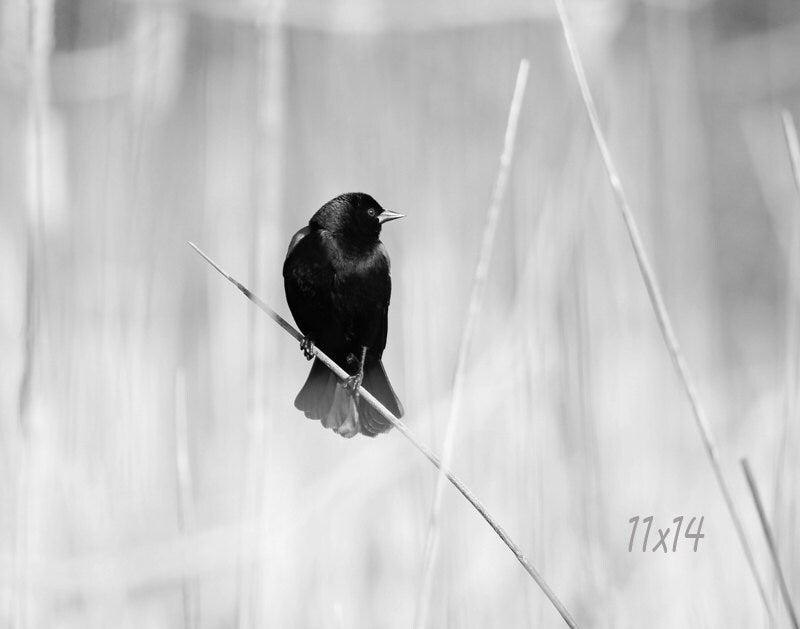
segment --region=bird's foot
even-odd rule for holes
[[[358,400],[359,395],[358,390],[361,385],[363,381],[364,376],[363,371],[359,371],[359,372],[351,376],[344,381],[344,388],[349,391],[354,398]]]
[[[356,374],[351,376],[344,381],[344,386],[351,394],[356,402],[358,402],[359,398],[358,390],[363,381],[364,373],[364,366],[367,350],[367,346],[362,346],[360,361],[353,353],[348,354],[347,361],[349,365],[356,364],[359,366]]]
[[[315,356],[314,349],[315,347],[313,341],[308,337],[304,337],[300,343],[300,348],[304,355],[307,360],[311,360]]]

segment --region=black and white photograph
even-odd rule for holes
[[[800,3],[778,0],[0,0],[0,629],[642,629],[800,629]]]

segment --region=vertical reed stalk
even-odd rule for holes
[[[462,412],[462,399],[470,348],[477,321],[482,309],[487,277],[493,251],[496,233],[512,163],[517,128],[529,70],[528,59],[522,59],[519,66],[515,87],[510,107],[504,141],[504,146],[484,226],[480,251],[474,274],[466,318],[459,347],[451,397],[450,410],[445,428],[445,434],[442,452],[442,465],[437,480],[433,501],[431,506],[425,552],[423,576],[419,593],[415,626],[422,629],[426,626],[435,565],[439,543],[439,522],[443,492],[446,478],[445,469],[449,467],[452,458],[455,435]]]
[[[41,232],[45,206],[44,189],[45,167],[45,126],[49,103],[49,63],[52,46],[53,0],[30,0],[27,4],[28,56],[29,72],[26,98],[27,112],[24,155],[26,179],[26,271],[25,328],[23,362],[18,393],[18,422],[22,446],[18,468],[14,549],[18,588],[15,596],[13,618],[14,627],[22,628],[31,624],[32,596],[30,589],[31,565],[31,554],[29,533],[32,505],[34,497],[30,480],[32,464],[30,414],[37,338],[40,322],[39,303],[43,258],[43,241]]]
[[[256,64],[257,95],[256,100],[256,125],[253,149],[251,224],[252,228],[252,256],[251,279],[256,286],[265,286],[272,278],[266,271],[270,268],[269,253],[281,249],[274,240],[279,231],[276,227],[283,199],[283,183],[282,170],[285,159],[283,132],[285,125],[285,29],[283,23],[284,0],[272,0],[268,5],[267,14],[257,22],[258,53]],[[244,508],[261,524],[263,514],[264,464],[267,459],[268,406],[270,379],[268,375],[269,355],[269,341],[266,326],[251,312],[248,324],[251,338],[248,375],[250,444],[247,459],[247,478]],[[263,599],[261,594],[264,562],[256,562],[240,569],[239,628],[263,626],[263,621],[260,617]],[[243,539],[245,545],[252,543]]]
[[[747,561],[768,615],[773,618],[764,587],[757,570],[751,548],[721,468],[716,441],[707,420],[674,330],[654,271],[648,258],[637,224],[630,208],[617,170],[606,142],[564,4],[563,0],[555,0],[571,60],[592,129],[597,142],[616,202],[620,211],[652,306],[667,349],[689,401],[700,436]]]
[[[741,464],[752,496],[754,501],[774,566],[781,593],[785,603],[790,620],[794,629],[800,629],[800,625],[798,625],[798,617],[793,606],[788,588],[783,571],[781,567],[775,542],[758,489],[747,459],[743,457]]]
[[[787,291],[785,336],[786,344],[784,375],[784,398],[783,419],[780,433],[778,459],[776,463],[773,516],[777,535],[780,536],[780,509],[783,495],[788,496],[787,512],[792,513],[797,494],[792,487],[784,489],[786,463],[789,453],[792,436],[791,427],[798,410],[798,373],[800,369],[800,206],[795,200],[790,214],[789,221],[790,228],[787,279]],[[782,125],[795,187],[800,200],[800,145],[794,120],[790,112],[784,109],[782,113]],[[790,534],[788,554],[792,557],[794,539]]]
[[[789,246],[787,276],[787,292],[785,338],[786,344],[785,363],[784,406],[780,453],[776,467],[776,499],[778,496],[787,452],[790,424],[797,411],[797,379],[800,366],[800,340],[798,336],[798,327],[800,323],[800,240],[800,206],[795,202],[789,218]],[[782,110],[783,130],[796,190],[800,196],[800,145],[793,117],[787,110]]]
[[[176,374],[175,389],[175,424],[177,504],[177,514],[179,531],[183,535],[189,535],[195,528],[195,518],[194,490],[189,449],[189,436],[186,397],[186,378],[182,370]],[[189,629],[199,629],[200,625],[199,608],[199,589],[196,577],[189,577],[182,575],[182,594],[184,621],[184,628]]]

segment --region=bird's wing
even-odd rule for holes
[[[377,342],[375,348],[375,352],[379,357],[383,355],[383,351],[386,346],[386,337],[389,332],[389,302],[392,297],[392,286],[391,263],[389,259],[389,254],[381,242],[379,250],[380,255],[385,261],[382,273],[385,273],[385,291],[384,295],[385,299],[380,314],[380,321],[378,327]]]
[[[328,250],[323,246],[318,232],[305,227],[292,238],[283,268],[284,284],[288,305],[297,324],[304,335],[308,336],[326,351],[333,351],[339,342],[336,338],[342,336],[340,327],[337,322],[331,297],[331,290],[335,274]]]
[[[388,254],[382,244],[378,248],[376,263],[374,267],[375,274],[372,284],[375,299],[374,306],[374,314],[376,318],[372,332],[373,339],[370,344],[370,348],[373,354],[380,358],[386,345],[388,330],[388,312],[391,294],[390,260]]]
[[[288,259],[292,252],[300,241],[311,232],[311,226],[306,226],[297,231],[293,236],[291,240],[287,251],[286,258]]]
[[[376,341],[374,349],[374,353],[380,358],[386,345],[388,332],[388,303],[387,305],[380,314],[380,319],[376,336]]]

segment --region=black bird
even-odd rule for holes
[[[308,359],[313,357],[312,348],[314,344],[351,375],[344,384],[320,361],[315,360],[304,386],[295,399],[295,406],[309,418],[322,420],[323,425],[348,438],[360,432],[368,436],[374,436],[390,429],[392,425],[356,394],[361,384],[397,417],[403,416],[403,408],[392,388],[381,361],[386,342],[391,285],[389,256],[379,238],[382,224],[403,217],[400,213],[384,209],[369,194],[348,192],[324,204],[312,217],[308,225],[297,232],[291,240],[283,268],[284,286],[288,304],[294,318],[304,336],[301,348]]]

